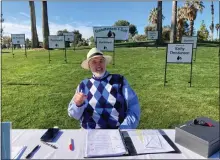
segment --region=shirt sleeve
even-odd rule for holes
[[[75,95],[74,95],[68,106],[68,115],[71,117],[76,118],[74,119],[79,120],[81,117],[84,111],[85,107],[85,103],[84,102],[81,106],[77,106],[73,100]],[[79,92],[79,85],[76,90],[75,94]]]
[[[123,122],[122,123],[119,127],[121,129],[136,129],[139,123],[140,119],[140,107],[137,95],[136,94],[130,86],[125,78],[122,79],[124,79],[123,82],[124,83],[123,86],[122,91],[124,96],[126,100],[127,106],[127,115]]]

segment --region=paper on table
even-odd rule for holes
[[[89,130],[87,131],[86,140],[86,144],[85,157],[91,157],[110,156],[117,156],[125,154],[127,152],[124,145],[120,135],[119,130],[105,130],[97,129],[99,130],[93,129],[95,130]]]
[[[130,130],[128,131],[127,131],[134,145],[137,152],[137,154],[146,153],[154,153],[167,152],[174,151],[174,150],[164,138],[159,132],[158,130]]]
[[[25,150],[26,150],[27,146],[13,146],[12,149],[11,154],[11,158],[14,159],[20,159]]]

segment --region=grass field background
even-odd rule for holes
[[[111,65],[107,66],[107,70],[111,73],[123,74],[137,94],[139,98],[141,109],[141,120],[138,128],[174,128],[174,126],[197,117],[202,116],[210,117],[215,120],[219,120],[219,107],[218,103],[219,79],[219,72],[218,47],[198,47],[197,52],[196,60],[193,65],[192,87],[189,87],[190,69],[190,64],[168,64],[167,73],[167,84],[164,88],[165,51],[165,47],[157,48],[116,48],[115,53],[115,66]],[[51,51],[51,64],[48,63],[48,51],[27,50],[27,59],[24,55],[24,50],[14,50],[15,57],[13,59],[11,50],[3,50],[2,59],[2,121],[11,121],[14,129],[22,128],[47,128],[57,126],[62,129],[72,129],[79,128],[79,121],[69,117],[67,113],[67,108],[78,84],[85,78],[91,77],[91,72],[84,70],[80,67],[81,62],[86,56],[89,49],[81,50],[67,50],[67,65],[64,60],[64,51],[60,50]],[[111,52],[107,52],[108,56],[113,54]]]

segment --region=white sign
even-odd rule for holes
[[[21,44],[25,45],[25,34],[11,34],[12,44]]]
[[[147,31],[147,39],[150,40],[157,40],[158,38],[158,31]]]
[[[49,38],[49,48],[65,48],[64,36],[61,36],[51,35],[47,38]]]
[[[109,38],[97,37],[97,43],[96,47],[100,50],[103,51],[114,51],[114,38]]]
[[[193,44],[168,44],[167,53],[167,63],[191,63],[192,61]]]
[[[193,43],[193,47],[194,49],[197,48],[197,36],[183,36],[181,42],[182,43]]]
[[[68,32],[70,33],[63,33],[63,34],[65,37],[65,41],[73,42],[74,40],[74,33],[72,32]]]
[[[106,27],[102,26],[103,27],[93,27],[94,37],[95,41],[96,39],[96,37],[115,37],[115,40],[127,40],[129,35],[129,26],[110,26]]]

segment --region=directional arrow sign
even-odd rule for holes
[[[65,45],[64,36],[62,36],[50,35],[49,38],[49,48],[65,48]]]
[[[106,45],[105,47],[104,45],[104,49],[107,49]]]

